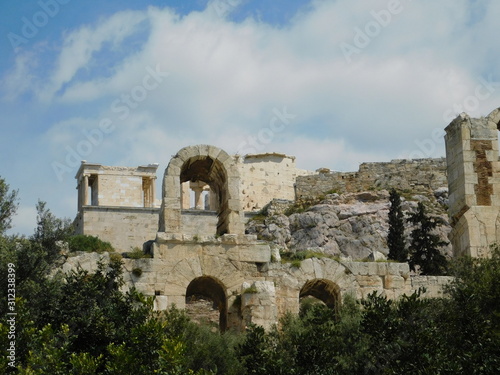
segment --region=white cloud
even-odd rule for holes
[[[15,216],[13,217],[12,224],[12,229],[8,230],[10,234],[16,234],[18,233],[28,235],[33,234],[36,227],[36,218],[37,212],[35,206],[20,205]]]
[[[412,1],[401,0],[402,11],[391,16],[390,22],[357,53],[349,64],[342,52],[341,43],[354,43],[356,28],[363,29],[374,20],[373,12],[387,11],[388,1],[317,1],[293,18],[289,25],[279,28],[250,18],[238,24],[216,14],[213,7],[181,17],[170,9],[149,8],[145,11],[121,12],[94,25],[83,26],[66,34],[61,49],[54,57],[55,67],[45,80],[37,52],[18,56],[15,69],[4,79],[12,97],[30,90],[41,97],[49,110],[62,110],[65,114],[48,125],[45,134],[51,160],[64,163],[68,147],[76,148],[85,138],[83,131],[97,128],[101,119],[111,118],[115,129],[81,159],[108,164],[136,165],[159,161],[163,169],[173,154],[186,145],[196,143],[211,143],[235,153],[240,143],[268,128],[275,109],[287,108],[296,118],[262,147],[262,151],[275,151],[295,155],[300,167],[310,169],[325,167],[341,170],[355,170],[362,161],[380,161],[417,154],[423,143],[430,151],[425,156],[444,156],[443,143],[435,131],[446,127],[448,118],[465,110],[476,116],[488,114],[500,102],[500,85],[489,91],[488,96],[474,102],[477,89],[491,72],[493,81],[500,80],[498,65],[500,55],[495,31],[500,4],[491,1],[480,4],[464,0]],[[113,103],[131,95],[134,89],[141,86],[148,69],[158,67],[170,74],[140,102],[134,102],[125,117],[113,110]],[[108,75],[94,73],[94,68],[100,64],[99,55],[110,49],[127,50],[128,38],[140,35],[148,33],[142,47],[119,57]],[[69,185],[77,169],[67,175]],[[478,7],[485,8],[479,12],[471,12]]]

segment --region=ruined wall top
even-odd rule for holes
[[[385,189],[395,188],[401,190],[408,190],[429,189],[434,190],[447,185],[446,168],[446,158],[430,158],[428,159],[417,159],[413,160],[399,159],[388,162],[380,162],[362,163],[357,172],[335,172],[325,168],[319,169],[317,175],[297,176],[296,187],[297,198],[317,197],[328,192],[357,192],[376,188]]]

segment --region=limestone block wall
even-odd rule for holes
[[[100,175],[97,180],[98,186],[97,190],[98,194],[98,201],[100,206],[114,206],[137,207],[144,207],[143,198],[142,177],[136,176],[108,175]]]
[[[274,198],[291,200],[295,200],[295,183],[297,176],[300,176],[315,173],[304,170],[297,169],[295,163],[295,157],[277,153],[266,153],[268,154],[247,155],[238,159],[238,166],[241,178],[240,185],[240,190],[242,206],[244,211],[252,211],[261,209]]]
[[[446,167],[446,160],[443,158],[435,159],[394,160],[390,162],[372,163],[364,163],[360,165],[358,172],[333,172],[326,169],[320,169],[318,174],[314,175],[298,176],[296,182],[296,194],[298,198],[312,197],[316,197],[329,191],[348,192],[353,192],[364,191],[376,188],[388,189],[392,188],[403,189],[417,189],[422,188],[435,190],[440,187],[447,186]]]
[[[131,250],[131,248],[138,247],[142,249],[145,242],[155,239],[158,228],[159,212],[159,208],[134,208],[114,207],[92,206],[84,206],[75,220],[76,233],[96,236],[102,240],[110,242],[116,250],[122,252]]]
[[[330,294],[336,306],[348,295],[361,299],[373,292],[395,299],[411,294],[424,286],[427,291],[424,297],[442,297],[446,285],[452,281],[452,277],[436,276],[410,276],[408,264],[377,262],[340,262],[327,258],[304,260],[299,267],[269,261],[270,254],[268,245],[251,239],[226,235],[226,238],[215,239],[203,238],[195,240],[187,236],[175,239],[160,239],[154,258],[134,259],[123,259],[125,291],[133,287],[147,295],[156,295],[156,309],[165,309],[174,304],[179,308],[185,308],[188,291],[195,281],[202,279],[203,283],[198,285],[199,291],[223,300],[219,312],[225,316],[222,320],[227,328],[242,330],[251,323],[268,328],[277,323],[286,312],[299,313],[300,298],[309,295],[320,297],[326,293]],[[68,258],[61,268],[66,273],[80,267],[95,272],[98,260],[108,261],[109,256],[89,253],[82,253]]]
[[[470,255],[476,257],[488,256],[490,252],[489,246],[500,240],[500,170],[498,136],[498,130],[500,123],[500,109],[496,109],[486,117],[476,118],[471,118],[463,112],[446,127],[446,151],[448,164],[449,206],[449,212],[453,228],[450,237],[455,255]]]
[[[200,210],[191,210],[182,210],[181,215],[183,235],[184,234],[196,236],[212,236],[216,234],[216,230],[218,218],[217,217],[217,212],[213,211]]]

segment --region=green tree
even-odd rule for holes
[[[0,177],[0,235],[4,235],[5,231],[11,228],[12,217],[14,216],[17,210],[18,206],[18,190],[13,190],[9,192],[10,186],[6,183],[4,179]]]
[[[423,203],[419,202],[416,212],[410,215],[409,220],[415,227],[411,234],[410,257],[409,261],[410,269],[415,271],[419,267],[420,272],[424,275],[441,275],[446,274],[447,266],[446,258],[441,254],[439,248],[447,244],[443,241],[434,232],[438,224],[434,218],[430,218],[427,214]]]
[[[500,283],[500,248],[497,244],[492,246],[492,253],[491,258],[478,258],[464,257],[452,262],[451,273],[454,277],[449,287],[448,293],[450,297],[446,305],[447,318],[442,326],[441,334],[446,341],[446,347],[450,357],[456,361],[459,369],[456,373],[471,374],[500,374]]]
[[[389,199],[391,204],[388,216],[389,222],[389,229],[387,241],[389,249],[388,258],[400,262],[408,262],[408,251],[406,248],[404,234],[404,215],[401,206],[401,198],[395,189],[391,189]]]
[[[46,202],[39,200],[36,206],[37,212],[37,226],[34,234],[31,239],[42,245],[48,252],[50,254],[59,252],[57,244],[58,241],[67,241],[74,232],[74,229],[70,220],[66,218],[64,219],[57,218],[46,206]]]

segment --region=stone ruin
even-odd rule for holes
[[[456,255],[487,256],[490,244],[499,240],[500,232],[500,194],[497,128],[500,124],[500,108],[485,118],[473,119],[462,113],[446,129],[446,159],[398,160],[387,163],[364,163],[358,172],[342,173],[321,169],[315,172],[296,169],[294,157],[276,153],[232,157],[222,149],[208,145],[183,147],[170,161],[163,177],[161,202],[156,200],[155,184],[157,163],[135,168],[111,167],[83,162],[76,176],[78,183],[78,212],[75,222],[78,233],[93,235],[110,242],[119,251],[128,251],[137,247],[151,254],[152,258],[124,259],[126,288],[134,287],[145,294],[155,296],[155,308],[162,310],[173,304],[180,308],[200,296],[210,299],[218,311],[220,329],[243,330],[250,322],[270,328],[288,311],[298,313],[301,298],[311,296],[334,308],[348,295],[362,298],[375,291],[392,299],[411,293],[424,285],[427,289],[426,296],[440,296],[449,277],[410,275],[408,264],[387,262],[359,262],[326,258],[313,258],[302,261],[300,266],[280,262],[280,254],[267,242],[245,233],[245,222],[274,198],[289,200],[321,193],[333,188],[352,190],[375,186],[383,188],[424,185],[432,188],[445,184],[448,175],[450,216],[454,225],[450,238]],[[68,258],[67,269],[84,263],[86,255]]]

